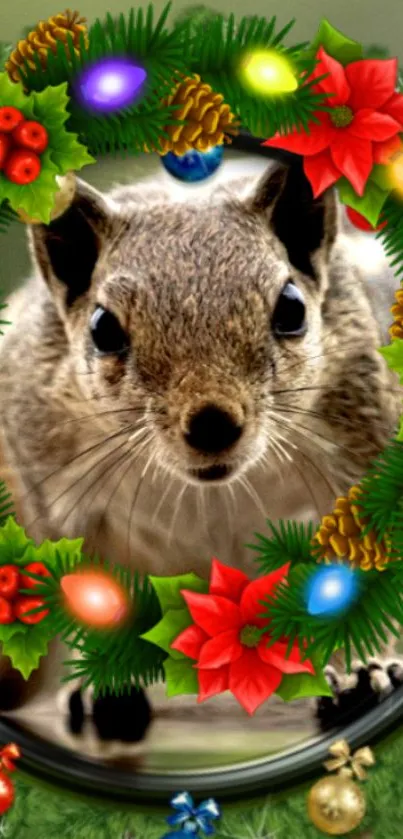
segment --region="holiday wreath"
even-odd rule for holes
[[[169,5],[155,23],[152,6],[87,26],[78,13],[66,11],[40,23],[7,54],[0,80],[0,230],[17,221],[47,224],[65,210],[75,191],[71,173],[94,161],[97,154],[153,152],[180,157],[192,149],[202,153],[225,143],[242,128],[265,140],[264,144],[299,154],[315,197],[334,184],[352,219],[364,229],[377,230],[398,277],[403,270],[403,210],[399,190],[403,161],[403,102],[396,59],[367,59],[361,47],[323,20],[313,43],[284,46],[293,22],[277,32],[275,19],[211,16],[178,20],[168,27]],[[318,524],[268,523],[268,532],[248,547],[255,551],[260,575],[254,580],[213,558],[209,582],[189,573],[179,577],[141,577],[137,574],[84,555],[81,540],[46,541],[37,546],[14,519],[10,496],[3,486],[0,499],[0,639],[4,652],[27,679],[57,633],[80,655],[66,678],[79,676],[97,692],[123,692],[134,682],[138,687],[165,678],[168,695],[195,693],[201,701],[229,688],[250,714],[274,692],[286,700],[330,693],[322,671],[335,649],[343,649],[350,668],[353,650],[364,660],[376,652],[403,621],[403,426],[362,479]],[[390,346],[379,349],[391,368],[403,378],[403,291],[396,291]],[[111,69],[121,82],[106,85]]]

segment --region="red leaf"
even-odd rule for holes
[[[326,53],[322,46],[317,53],[318,62],[310,78],[314,79],[326,74],[328,74],[326,78],[322,79],[316,86],[317,90],[329,94],[335,94],[328,98],[326,104],[334,107],[346,104],[350,95],[350,88],[347,81],[344,67],[335,59]]]
[[[215,595],[222,595],[235,602],[239,603],[240,598],[243,591],[250,581],[247,575],[243,572],[222,564],[218,559],[214,558],[212,564],[209,593]]]
[[[242,619],[242,626],[250,624],[255,626],[262,627],[267,624],[267,618],[265,619],[258,617],[264,610],[262,603],[268,596],[272,596],[279,583],[286,579],[289,563],[269,574],[252,581],[245,589],[241,598],[240,608]]]
[[[400,126],[398,122],[387,114],[368,109],[360,109],[356,113],[353,121],[348,129],[351,134],[362,139],[377,141],[384,141],[389,139],[396,135],[400,130]]]
[[[240,629],[242,625],[240,610],[233,602],[223,597],[206,594],[201,594],[190,591],[181,591],[194,621],[199,626],[206,632],[208,636],[213,637],[217,634],[232,629]]]
[[[370,59],[353,62],[345,67],[346,77],[351,89],[351,95],[347,104],[355,111],[364,108],[378,109],[387,102],[394,93],[396,84],[398,64],[397,58],[385,60]]]
[[[239,630],[228,630],[206,641],[201,650],[197,666],[200,668],[215,669],[238,659],[243,654],[243,648],[239,640]]]
[[[403,95],[399,93],[394,93],[388,101],[384,104],[380,110],[384,113],[390,116],[396,120],[403,127]]]
[[[312,187],[314,197],[317,197],[340,178],[341,174],[335,166],[332,160],[330,150],[327,149],[317,155],[304,159],[303,166],[305,174],[309,181]]]
[[[338,142],[332,144],[331,149],[332,158],[334,163],[339,170],[349,181],[358,195],[362,196],[370,173],[373,167],[372,145],[370,141],[357,138],[345,131],[338,131]]]
[[[241,658],[229,665],[229,688],[242,706],[249,714],[253,714],[264,701],[271,696],[280,684],[282,679],[282,673],[277,669],[267,664],[263,663],[255,649],[247,649]]]
[[[280,670],[282,674],[294,674],[304,672],[315,673],[312,663],[309,660],[301,661],[301,655],[297,645],[293,646],[288,657],[286,655],[288,643],[277,642],[268,648],[267,643],[267,638],[262,638],[258,647],[258,652],[261,659],[266,663]]]
[[[312,123],[309,124],[309,132],[302,130],[298,132],[294,131],[284,136],[277,134],[272,138],[266,141],[261,145],[265,146],[279,148],[305,156],[315,155],[328,147],[331,142],[336,129],[331,124],[330,119],[327,113],[316,114],[320,120],[320,124]]]
[[[208,636],[200,627],[193,624],[180,633],[171,645],[171,648],[180,652],[192,659],[198,660],[201,649],[204,643],[208,640]]]
[[[198,670],[198,678],[199,686],[198,703],[204,701],[213,696],[228,690],[229,684],[229,666],[224,666],[218,669],[208,670]]]
[[[373,159],[375,164],[384,164],[386,165],[391,162],[391,157],[400,150],[403,154],[403,148],[402,143],[398,136],[381,143],[373,143]]]

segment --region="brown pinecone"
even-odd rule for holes
[[[379,571],[385,570],[388,560],[388,546],[386,540],[377,541],[375,533],[371,530],[367,535],[362,534],[367,524],[359,508],[356,503],[362,491],[359,486],[353,486],[349,491],[347,497],[337,498],[332,515],[324,516],[317,532],[314,537],[315,554],[320,562],[328,563],[338,561],[349,562],[353,568],[359,568],[365,571],[375,569]]]
[[[389,333],[392,338],[403,338],[403,289],[399,289],[395,294],[396,303],[391,308],[391,312],[394,317],[394,321],[393,325],[389,329]]]
[[[161,138],[161,144],[159,149],[151,149],[146,147],[144,151],[157,150],[160,155],[164,155],[171,151],[179,157],[192,149],[203,152],[215,146],[223,144],[224,140],[231,142],[229,135],[236,134],[238,130],[235,118],[222,95],[213,91],[211,86],[201,81],[200,76],[196,75],[180,82],[173,93],[164,101],[162,105],[177,105],[181,106],[172,114],[175,119],[186,120],[186,125],[168,125],[165,129],[170,138]]]
[[[34,53],[38,56],[42,66],[46,67],[49,52],[56,53],[57,43],[62,41],[66,46],[66,53],[69,57],[69,47],[67,43],[67,34],[71,36],[73,41],[75,54],[79,55],[80,36],[82,32],[86,36],[87,29],[85,25],[86,19],[81,17],[77,11],[67,10],[63,13],[58,14],[45,21],[41,21],[35,29],[31,31],[25,39],[20,41],[6,63],[5,68],[11,80],[15,82],[21,81],[20,74],[20,68],[24,69],[24,59],[26,60],[30,68],[34,70],[36,66],[33,60]]]

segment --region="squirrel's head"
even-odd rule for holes
[[[337,204],[332,190],[315,199],[299,164],[290,168],[275,165],[257,183],[232,190],[215,189],[208,197],[171,201],[144,186],[145,200],[129,188],[107,199],[80,181],[71,209],[48,226],[36,225],[30,231],[35,257],[49,288],[66,336],[65,349],[82,392],[105,428],[126,426],[133,430],[133,440],[145,430],[160,464],[192,483],[229,480],[266,455],[268,447],[287,434],[289,396],[298,389],[298,407],[311,406],[323,364],[323,308],[327,289],[330,255],[337,231]]]

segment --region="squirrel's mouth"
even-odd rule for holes
[[[208,467],[189,470],[191,477],[201,482],[218,482],[227,480],[231,475],[233,470],[228,466],[219,464]]]

